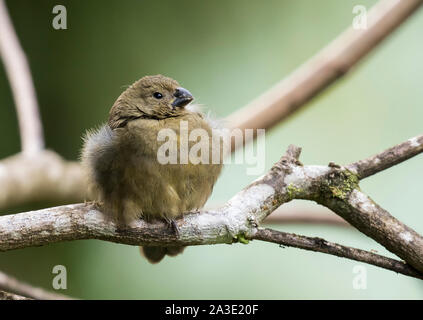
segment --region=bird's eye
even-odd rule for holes
[[[163,97],[163,95],[159,92],[154,92],[153,97],[157,99],[162,99]]]

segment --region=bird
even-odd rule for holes
[[[89,188],[89,198],[101,206],[105,214],[119,223],[127,224],[136,219],[144,219],[148,221],[161,220],[167,222],[178,235],[175,219],[184,215],[202,208],[211,194],[215,183],[222,170],[223,149],[220,136],[216,122],[199,110],[190,104],[194,99],[190,92],[173,79],[162,75],[144,76],[128,87],[117,99],[110,110],[107,123],[96,129],[88,130],[83,139],[81,160]],[[184,251],[184,246],[148,246],[140,247],[142,253],[150,263],[159,263],[166,255],[174,256]],[[166,136],[168,145],[176,147],[177,156],[168,154],[175,149],[168,149],[163,155],[163,133],[169,133],[169,130],[175,134]],[[201,152],[190,152],[188,163],[182,153],[195,146]],[[189,139],[199,130],[207,135],[196,134],[197,139]],[[178,161],[165,163],[168,157]],[[211,160],[216,153],[218,161]]]

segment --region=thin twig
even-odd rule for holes
[[[0,300],[31,300],[33,299],[29,298],[12,293],[11,293],[4,291],[0,290]]]
[[[273,229],[260,229],[250,238],[252,239],[275,243],[280,245],[298,248],[316,252],[319,252],[349,259],[366,263],[386,269],[408,276],[414,277],[419,279],[423,279],[423,275],[409,265],[401,261],[382,256],[374,253],[363,250],[345,246],[327,241],[321,238],[315,237],[308,237],[300,235],[272,230]]]
[[[320,93],[346,73],[373,49],[377,45],[405,21],[409,15],[416,11],[423,2],[419,0],[400,1],[396,0],[380,0],[368,13],[368,26],[366,30],[355,30],[351,27],[343,33],[325,48],[283,80],[246,106],[230,115],[227,120],[231,128],[246,129],[269,129],[303,107],[307,102]]]
[[[423,134],[410,139],[404,142],[366,159],[353,163],[347,166],[347,168],[354,172],[362,179],[363,179],[393,166],[402,162],[423,152]]]
[[[70,300],[73,298],[60,294],[52,293],[45,290],[41,288],[34,287],[28,284],[22,282],[13,277],[2,272],[0,272],[0,290],[2,290],[30,298],[38,300]]]
[[[0,55],[3,61],[10,84],[15,102],[19,125],[21,139],[22,151],[26,153],[34,153],[44,149],[44,142],[42,126],[35,91],[33,84],[29,66],[25,54],[20,45],[12,23],[9,17],[6,5],[4,1],[0,0]]]

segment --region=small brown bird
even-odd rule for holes
[[[110,110],[108,123],[97,130],[88,132],[85,138],[81,159],[86,172],[93,199],[100,203],[105,213],[122,223],[128,223],[134,219],[143,218],[149,220],[162,219],[175,226],[174,219],[188,212],[202,208],[210,195],[222,168],[222,147],[219,143],[215,144],[211,122],[201,112],[192,110],[187,105],[194,99],[189,91],[183,88],[173,79],[159,75],[144,77],[134,83],[120,95]],[[158,263],[166,254],[172,256],[182,252],[184,247],[152,247],[142,247],[143,255],[152,263]],[[159,136],[170,128],[176,135],[169,135],[167,143],[178,148],[177,163],[164,163],[160,159],[162,140]],[[183,162],[184,147],[192,148],[196,144],[202,152],[201,156],[190,153],[189,162]],[[203,129],[207,134],[207,138],[188,139],[195,129]],[[212,155],[216,151],[219,155],[219,163],[211,163]],[[200,158],[210,160],[206,163],[191,160]],[[182,132],[186,126],[188,131],[187,135]]]

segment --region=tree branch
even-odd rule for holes
[[[0,55],[4,63],[5,68],[11,87],[15,102],[19,125],[22,149],[23,153],[34,153],[44,149],[44,139],[38,106],[29,66],[25,54],[20,45],[7,11],[6,5],[4,1],[0,0]]]
[[[288,186],[292,198],[312,200],[327,207],[336,213],[353,226],[382,245],[387,249],[404,260],[416,269],[423,273],[423,238],[415,231],[392,216],[359,189],[359,177],[347,168],[331,164],[327,167],[317,166],[295,166],[291,169],[294,173],[292,178],[288,177],[284,181]],[[376,156],[381,159],[389,153],[383,152]],[[401,154],[396,154],[399,159]],[[385,164],[385,159],[380,161]]]
[[[423,152],[423,134],[410,139],[387,150],[381,153],[360,161],[351,164],[346,167],[350,170],[355,173],[362,179],[363,179],[393,166],[402,162]]]
[[[279,162],[274,165],[270,172],[241,191],[223,206],[216,210],[204,210],[199,213],[191,213],[176,221],[179,231],[179,236],[169,229],[167,224],[162,222],[148,223],[141,219],[133,222],[129,225],[119,225],[104,215],[95,204],[75,204],[11,215],[0,216],[0,251],[4,251],[33,246],[39,246],[54,242],[84,239],[98,239],[134,245],[190,245],[228,243],[233,243],[255,231],[258,224],[281,204],[290,200],[283,190],[286,165],[294,161],[289,152]]]
[[[33,300],[31,299],[26,297],[11,293],[0,290],[0,300]]]
[[[323,91],[330,85],[344,75],[383,40],[405,21],[422,4],[422,0],[409,0],[405,1],[389,0],[381,0],[368,12],[368,28],[364,30],[355,30],[351,27],[339,36],[335,40],[286,78],[246,106],[238,110],[229,116],[227,120],[231,128],[248,129],[258,129],[262,128],[269,129],[303,107],[309,101]]]
[[[313,200],[331,209],[359,230],[373,239],[404,260],[419,272],[423,274],[423,238],[415,231],[396,219],[379,206],[360,190],[358,176],[345,167],[337,166],[332,163],[328,166],[304,166],[299,162],[300,148],[291,145],[285,155],[271,168],[270,172],[254,182],[236,195],[221,208],[214,210],[204,210],[198,213],[191,213],[176,221],[180,235],[175,235],[165,223],[147,223],[142,220],[135,221],[129,225],[119,225],[104,216],[94,204],[76,204],[0,217],[0,251],[4,251],[62,241],[85,239],[98,239],[133,245],[163,246],[170,245],[192,245],[243,242],[248,238],[253,239],[259,230],[258,226],[267,216],[282,204],[295,199]],[[377,156],[383,161],[384,152]],[[396,157],[402,157],[399,152]]]
[[[68,300],[73,299],[67,296],[59,294],[49,292],[43,289],[31,286],[16,279],[0,271],[0,290],[2,290],[26,297],[39,300]]]
[[[84,200],[85,192],[86,188],[82,169],[79,163],[63,160],[60,156],[53,152],[49,151],[42,151],[35,154],[22,153],[5,159],[0,162],[0,208],[4,209],[9,207],[31,202],[40,201],[73,202]]]
[[[0,201],[0,210],[32,202],[39,202],[44,201],[49,202],[54,201],[57,203],[67,203],[78,202],[85,199],[85,184],[84,177],[81,166],[76,162],[64,160],[54,152],[46,150],[33,155],[23,154],[18,154],[0,161]],[[276,224],[285,223],[310,223],[349,226],[344,220],[328,210],[325,213],[320,210],[310,210],[304,211],[292,210],[288,211],[279,209],[266,219],[266,223]]]
[[[370,252],[333,243],[317,237],[309,237],[267,229],[259,229],[253,236],[251,239],[275,243],[284,246],[294,247],[311,251],[324,253],[370,264],[376,266],[419,279],[423,279],[423,275],[413,268],[405,263],[404,262],[389,258]]]

